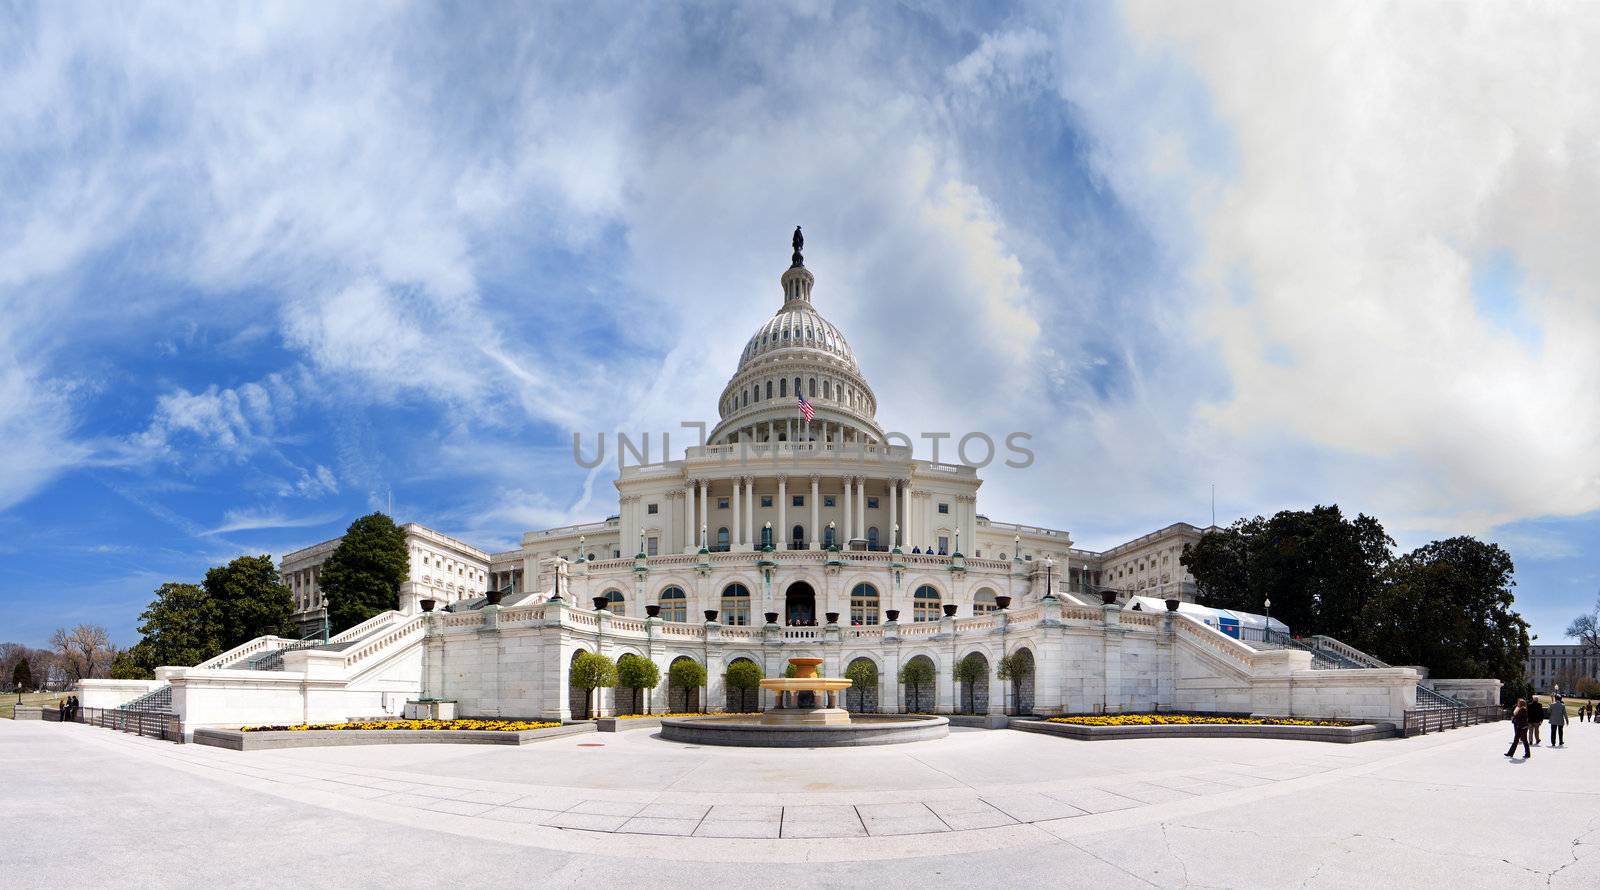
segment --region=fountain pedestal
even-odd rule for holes
[[[761,724],[776,726],[842,726],[851,724],[849,712],[839,706],[839,695],[854,684],[847,678],[827,678],[817,676],[818,667],[823,661],[819,658],[791,658],[790,663],[794,668],[795,677],[766,679],[759,681],[762,688],[773,692],[776,698],[776,706],[764,712],[761,719]],[[809,693],[812,699],[808,703],[802,699],[804,693]]]

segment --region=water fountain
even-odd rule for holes
[[[661,736],[669,740],[699,744],[768,747],[836,747],[889,744],[941,738],[948,734],[948,719],[939,716],[879,714],[853,715],[841,706],[840,696],[854,684],[850,679],[818,676],[822,658],[798,657],[788,659],[794,676],[760,680],[761,689],[773,692],[775,704],[757,719],[748,716],[675,718],[661,720]]]

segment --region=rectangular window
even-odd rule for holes
[[[948,503],[938,503],[938,513],[943,514],[949,514],[949,507]]]
[[[773,496],[760,496],[760,506],[763,508],[769,508],[773,506]]]
[[[613,554],[613,559],[620,559],[620,549],[615,549],[614,547]]]
[[[729,508],[729,499],[724,497],[717,499],[717,508],[720,509],[725,510]]]
[[[834,507],[836,504],[836,500],[835,496],[829,495],[825,495],[823,498],[823,507]]]
[[[647,514],[653,515],[658,513],[658,504],[654,503],[648,503],[647,506]]]
[[[949,539],[945,536],[938,536],[938,551],[940,555],[948,555],[948,545]]]
[[[794,495],[792,498],[792,507],[805,507],[805,497],[802,495]]]
[[[879,509],[879,499],[876,497],[869,497],[865,500],[867,501],[866,506],[867,509]]]
[[[658,555],[658,537],[648,537],[646,541],[646,554],[649,556],[654,556]]]

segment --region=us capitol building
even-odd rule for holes
[[[777,312],[752,335],[718,401],[719,423],[680,460],[619,468],[617,513],[601,522],[528,532],[517,550],[493,554],[416,524],[404,525],[411,566],[395,609],[322,640],[323,604],[317,578],[337,539],[288,554],[280,565],[308,639],[260,637],[194,667],[161,667],[155,681],[91,680],[79,684],[85,707],[136,707],[154,700],[178,716],[185,730],[257,723],[323,722],[403,712],[411,700],[450,702],[458,714],[567,720],[632,711],[733,710],[748,704],[723,682],[729,665],[747,660],[774,678],[793,655],[821,658],[825,676],[876,676],[848,690],[845,705],[853,710],[1048,714],[1175,710],[1397,721],[1420,701],[1495,702],[1499,681],[1422,679],[1413,668],[1391,666],[1330,638],[1291,639],[1283,625],[1200,607],[1179,557],[1204,531],[1180,522],[1103,552],[1078,549],[1064,530],[995,522],[978,511],[979,476],[973,466],[916,459],[878,425],[876,397],[843,335],[816,310],[798,228]],[[605,690],[595,699],[570,683],[572,660],[584,652],[650,659],[664,679],[651,691]],[[679,689],[669,681],[672,665],[687,658],[705,668],[705,685]],[[955,667],[969,658],[981,664],[983,681],[958,683]]]

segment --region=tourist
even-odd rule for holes
[[[1504,756],[1513,758],[1515,749],[1519,741],[1523,746],[1525,759],[1531,758],[1527,735],[1528,715],[1527,701],[1518,698],[1512,714],[1512,722],[1514,733],[1512,744]]]
[[[1541,725],[1545,717],[1545,708],[1535,695],[1527,704],[1527,716],[1528,732],[1531,737],[1533,746],[1538,746],[1542,745]]]
[[[1567,717],[1563,697],[1558,694],[1549,710],[1549,720],[1551,728],[1551,747],[1564,747],[1564,727],[1567,721]]]

